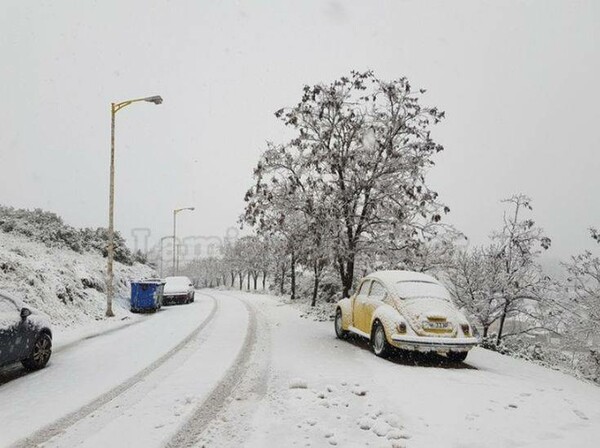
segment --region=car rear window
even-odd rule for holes
[[[404,299],[431,298],[436,298],[450,301],[449,292],[442,286],[438,284],[429,282],[410,281],[396,282],[396,289],[399,296]]]

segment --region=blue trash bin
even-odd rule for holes
[[[131,282],[131,312],[154,312],[160,309],[162,305],[163,293],[165,283],[162,280],[152,279],[133,282]]]

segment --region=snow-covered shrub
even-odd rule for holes
[[[321,275],[317,292],[317,298],[316,303],[326,302],[327,303],[334,302],[342,298],[342,286],[341,282],[336,274],[329,270],[325,270]],[[300,271],[299,269],[297,283],[298,281],[298,298],[302,300],[311,300],[314,288],[314,275],[309,271]]]
[[[37,238],[28,237],[14,232],[6,233],[0,230],[0,290],[12,295],[47,314],[55,327],[66,327],[79,325],[88,321],[102,319],[104,315],[106,303],[105,286],[106,259],[100,253],[93,251],[79,253],[70,248],[58,247],[49,247]],[[124,315],[127,307],[131,280],[152,276],[154,271],[149,267],[138,263],[126,265],[117,262],[114,266],[116,294],[114,309],[117,315]]]
[[[592,349],[584,350],[568,350],[563,344],[551,345],[535,342],[532,338],[525,336],[516,336],[504,339],[498,344],[496,335],[491,334],[482,339],[481,347],[516,358],[534,362],[545,367],[565,372],[600,384],[600,353]]]
[[[91,229],[92,228],[78,229],[67,225],[57,214],[39,209],[29,210],[0,206],[0,230],[6,233],[12,233],[24,236],[42,243],[51,248],[67,248],[78,253],[91,252],[97,252],[107,257],[108,234],[107,229],[103,228]],[[131,265],[135,262],[141,262],[140,256],[132,254],[119,232],[115,232],[114,240],[115,254],[115,260],[121,263]]]

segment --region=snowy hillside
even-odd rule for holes
[[[78,326],[103,317],[105,305],[105,278],[106,260],[99,252],[89,252],[79,253],[67,248],[50,247],[21,235],[0,231],[0,289],[17,297],[48,315],[55,326],[66,327]],[[115,281],[117,297],[115,308],[117,316],[123,315],[127,307],[126,300],[129,294],[129,283],[131,279],[137,279],[152,275],[152,268],[138,263],[128,266],[115,262]]]

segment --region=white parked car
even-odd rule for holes
[[[338,338],[345,338],[349,332],[362,336],[370,340],[373,351],[378,356],[386,356],[392,347],[413,351],[435,352],[447,355],[452,361],[464,361],[470,349],[480,342],[473,334],[473,329],[466,318],[453,303],[446,288],[434,278],[426,274],[407,271],[380,271],[371,274],[362,279],[354,295],[338,301],[335,320],[335,330]]]
[[[194,301],[194,287],[192,282],[188,277],[182,276],[174,276],[165,278],[165,282],[162,305],[175,304],[187,304]]]

